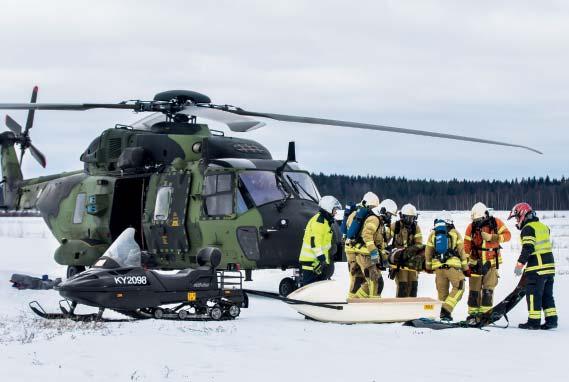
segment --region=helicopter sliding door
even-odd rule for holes
[[[144,230],[146,244],[149,251],[164,256],[170,261],[180,260],[177,256],[189,252],[189,239],[185,225],[187,212],[188,198],[191,176],[190,172],[182,171],[175,171],[171,172],[155,174],[151,176],[145,207]]]

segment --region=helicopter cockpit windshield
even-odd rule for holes
[[[282,184],[279,182],[275,172],[269,171],[254,170],[241,172],[239,175],[240,184],[244,187],[255,205],[258,206],[296,196],[291,195],[289,191],[284,189]],[[321,197],[312,179],[307,173],[301,172],[284,172],[284,177],[288,183],[286,188],[293,189],[300,198],[317,202]]]
[[[300,198],[310,200],[317,202],[319,201],[321,197],[317,188],[314,182],[311,177],[307,173],[301,172],[284,172],[284,176],[287,181],[295,191],[299,194]]]
[[[116,239],[105,252],[99,261],[95,265],[95,267],[99,267],[110,268],[107,263],[109,259],[113,260],[119,267],[141,267],[141,250],[134,237],[135,235],[135,228],[127,228]]]

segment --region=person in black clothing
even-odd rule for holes
[[[527,323],[519,324],[519,328],[533,330],[541,328],[545,330],[557,328],[558,320],[553,294],[553,290],[555,270],[555,265],[550,236],[550,229],[538,219],[531,206],[527,203],[518,203],[513,207],[508,219],[515,218],[517,222],[516,227],[521,230],[522,251],[514,271],[516,275],[521,276],[523,272],[526,279],[526,296],[529,315]],[[545,323],[540,326],[542,309],[545,316]]]

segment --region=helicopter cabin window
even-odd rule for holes
[[[156,201],[153,219],[156,221],[164,221],[168,219],[170,206],[172,198],[173,187],[161,187],[158,191]]]
[[[254,170],[252,171],[245,171],[239,174],[241,183],[243,184],[248,194],[256,206],[260,206],[265,204],[283,199],[286,195],[285,191],[283,191],[277,183],[276,174],[270,171],[260,171]]]
[[[75,211],[74,209],[73,220],[73,224],[81,224],[83,221],[84,214],[86,209],[86,193],[79,193],[76,198]]]
[[[232,174],[216,174],[214,175],[209,175],[205,177],[203,195],[205,199],[205,214],[208,216],[224,216],[231,215],[233,212]]]
[[[315,201],[319,201],[321,197],[317,188],[311,177],[307,173],[301,172],[284,172],[284,176],[289,184],[298,194],[300,198]]]

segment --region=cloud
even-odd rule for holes
[[[295,140],[301,165],[313,171],[437,178],[507,178],[549,174],[554,176],[567,175],[565,150],[569,142],[567,103],[569,96],[568,7],[564,2],[484,1],[474,3],[430,1],[363,1],[352,4],[340,1],[302,1],[272,2],[259,1],[163,2],[139,1],[33,1],[29,2],[5,1],[0,16],[0,43],[3,53],[0,65],[0,102],[25,102],[33,85],[40,84],[40,102],[116,102],[126,99],[149,99],[159,91],[175,88],[193,89],[210,95],[214,102],[232,104],[253,110],[330,118],[462,134],[535,146],[547,154],[539,156],[520,150],[401,135],[328,127],[273,123],[251,134],[233,134],[260,140],[278,157],[285,158],[287,140]],[[130,123],[141,116],[115,111],[91,111],[87,112],[38,112],[32,136],[35,144],[47,154],[49,172],[82,168],[77,158],[95,136],[116,123]],[[27,176],[46,174],[29,159],[23,166]],[[26,113],[9,112],[23,122]]]

